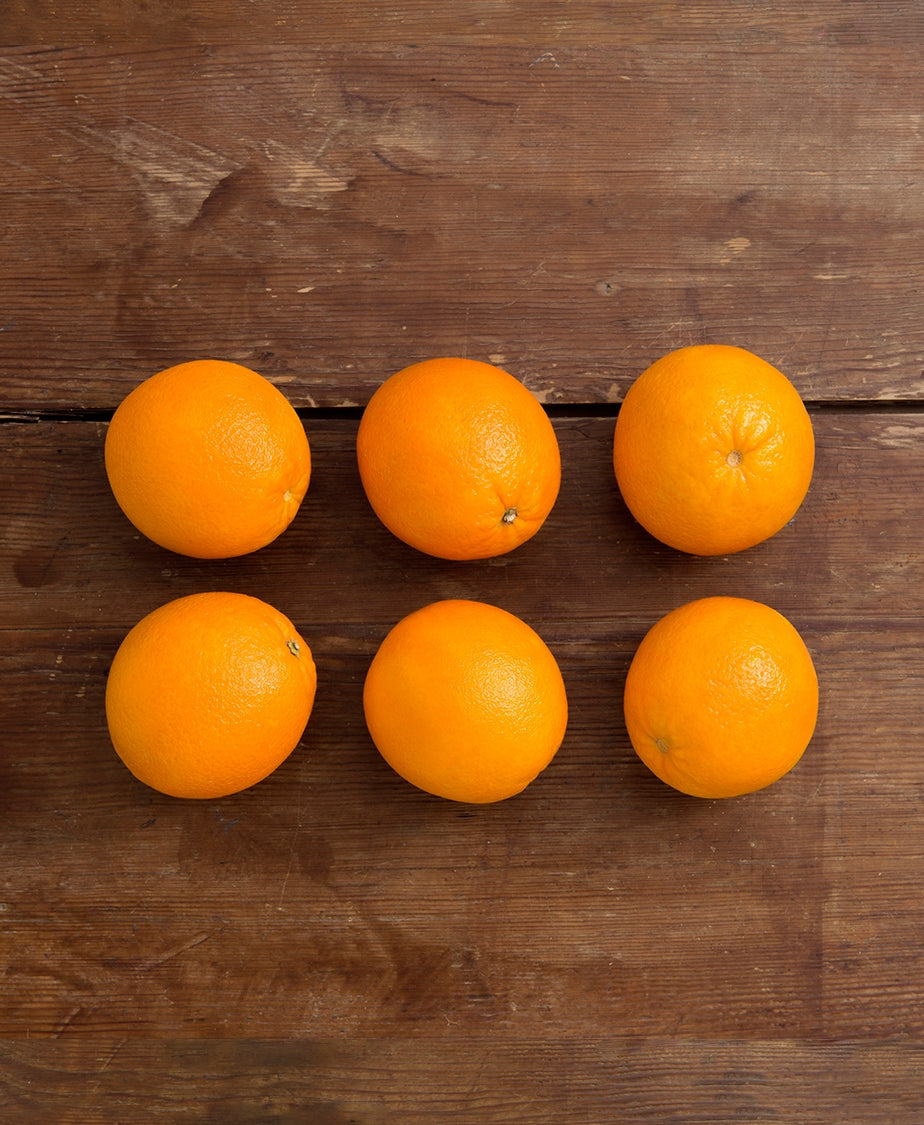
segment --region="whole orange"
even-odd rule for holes
[[[139,780],[161,792],[175,797],[215,799],[243,790],[264,779],[288,757],[301,738],[313,706],[317,676],[310,649],[286,616],[260,599],[239,593],[207,592],[178,598],[155,609],[132,628],[118,648],[107,681],[105,704],[110,735],[117,754]]]
[[[156,543],[175,552],[199,558],[228,558],[257,550],[274,540],[292,521],[308,488],[311,466],[309,444],[302,423],[285,395],[264,377],[240,364],[205,358],[162,370],[133,389],[116,409],[105,438],[105,463],[110,485],[120,507],[135,527]]]
[[[567,724],[567,700],[563,681],[556,659],[539,635],[523,620],[497,606],[469,600],[443,600],[413,612],[395,625],[383,640],[369,668],[365,681],[363,703],[368,730],[381,755],[402,778],[431,794],[459,802],[484,803],[497,802],[521,792],[549,764],[561,744]]]
[[[468,359],[440,358],[419,362],[389,377],[373,394],[364,411],[357,435],[357,456],[362,483],[371,506],[383,524],[400,539],[423,552],[443,559],[464,560],[492,557],[510,551],[534,535],[545,521],[557,498],[561,475],[560,453],[554,429],[539,401],[515,377],[492,365]]]
[[[709,344],[682,348],[657,360],[632,384],[619,411],[614,436],[614,469],[622,496],[635,519],[656,538],[680,551],[707,556],[731,553],[752,547],[778,532],[794,516],[808,490],[814,466],[814,439],[811,421],[797,390],[781,372],[748,350],[728,345]]]
[[[762,603],[736,597],[710,597],[689,602],[662,617],[643,638],[629,667],[624,692],[624,716],[632,745],[643,762],[664,782],[683,793],[704,798],[727,798],[767,787],[787,773],[800,759],[813,736],[818,710],[818,683],[811,656],[795,627],[777,611]]]

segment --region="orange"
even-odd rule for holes
[[[437,358],[412,365],[391,376],[373,394],[364,411],[357,437],[357,456],[362,483],[371,506],[383,524],[400,539],[423,552],[443,559],[466,560],[493,557],[510,551],[537,533],[554,505],[560,486],[561,466],[558,442],[547,414],[533,394],[511,375],[492,365],[468,359]]]
[[[383,758],[404,779],[426,792],[455,801],[478,803],[498,802],[522,791],[549,764],[562,742],[567,722],[567,698],[557,660],[537,633],[524,621],[499,607],[469,600],[443,600],[413,612],[395,625],[383,640],[369,668],[365,682],[363,702],[368,731]]]
[[[208,359],[179,364],[152,376],[130,392],[115,411],[105,440],[105,463],[112,491],[123,512],[139,531],[166,549],[199,558],[226,558],[254,551],[273,541],[293,520],[308,487],[311,465],[309,445],[303,425],[286,397],[267,379],[246,367],[225,361]]]
[[[691,554],[711,556],[735,552],[754,546],[778,532],[794,516],[808,490],[814,465],[814,437],[810,419],[796,388],[781,372],[754,354],[734,346],[711,344],[681,348],[654,362],[629,388],[617,417],[614,441],[614,466],[619,487],[630,512],[647,531],[667,545]]]
[[[764,604],[736,597],[711,597],[690,602],[662,617],[643,638],[629,667],[624,692],[625,721],[633,747],[644,763],[664,782],[683,793],[704,798],[726,798],[752,792],[776,782],[800,760],[814,732],[818,708],[818,684],[811,656],[795,627],[777,611]]]
[[[158,607],[134,626],[121,643],[112,663],[106,687],[106,714],[115,751],[135,777],[156,790],[175,797],[216,799],[243,790],[264,779],[286,759],[300,740],[313,707],[317,674],[310,649],[285,615],[261,600],[241,593],[207,592],[182,597]]]

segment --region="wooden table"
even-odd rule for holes
[[[374,1125],[519,1122],[920,1124],[924,1119],[924,757],[921,749],[924,469],[924,8],[916,3],[687,1],[380,3],[123,0],[5,0],[0,55],[0,468],[2,474],[0,852],[2,863],[0,1104],[7,1120],[57,1123],[159,1120]],[[317,707],[298,751],[264,784],[225,801],[177,802],[137,784],[111,751],[102,704],[108,665],[122,636],[148,610],[180,594],[221,587],[257,594],[291,615],[313,648],[321,677]],[[610,448],[617,405],[636,374],[671,348],[703,341],[739,343],[786,371],[809,405],[819,444],[814,484],[796,519],[771,541],[733,557],[697,560],[662,547],[633,524],[614,485]],[[561,442],[565,474],[560,500],[540,535],[511,555],[477,564],[444,563],[413,552],[378,525],[359,486],[353,443],[363,403],[388,374],[422,357],[454,354],[492,361],[514,373],[548,406]],[[560,660],[572,705],[568,735],[555,763],[523,795],[494,807],[459,806],[412,790],[379,759],[362,722],[361,682],[378,641],[410,609],[450,595],[496,602],[534,624]],[[128,389],[163,366],[206,354],[239,361],[269,376],[301,410],[316,462],[308,497],[294,524],[272,547],[236,561],[205,563],[167,553],[139,536],[114,505],[102,464],[106,420]],[[654,780],[635,759],[622,724],[621,689],[634,648],[653,621],[681,602],[718,592],[754,597],[782,610],[806,637],[821,679],[820,725],[802,764],[769,790],[725,803],[684,798]]]

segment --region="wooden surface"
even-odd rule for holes
[[[799,4],[710,2],[380,4],[86,1],[69,6],[7,0],[0,25],[0,635],[0,1107],[8,1120],[63,1123],[153,1120],[378,1125],[603,1122],[919,1125],[924,1118],[924,768],[921,754],[924,293],[924,10],[920,5],[836,0]],[[113,755],[102,709],[107,668],[120,639],[146,611],[177,595],[219,587],[258,594],[290,615],[312,647],[320,674],[316,708],[298,751],[260,787],[219,802],[177,802],[138,785]],[[730,558],[693,559],[656,544],[629,517],[611,475],[612,425],[626,387],[659,354],[701,340],[741,344],[782,367],[809,403],[819,445],[815,480],[797,519],[768,543]],[[543,531],[513,555],[474,564],[441,563],[406,548],[377,524],[360,487],[353,449],[360,408],[383,378],[414,359],[456,353],[503,364],[547,403],[561,443],[565,481]],[[413,791],[381,762],[362,723],[361,682],[378,641],[404,612],[448,595],[494,601],[534,624],[560,660],[572,706],[568,734],[556,761],[522,796],[493,807],[463,807]],[[236,359],[270,376],[301,411],[313,449],[315,474],[297,521],[273,546],[241,560],[205,563],[169,554],[138,536],[114,505],[102,465],[105,424],[124,393],[162,366],[204,354]],[[785,612],[807,639],[822,683],[819,728],[801,764],[770,790],[725,803],[689,800],[659,784],[634,758],[621,719],[621,686],[635,646],[655,619],[684,601],[717,592],[758,598]]]

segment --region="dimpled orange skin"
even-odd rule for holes
[[[812,738],[818,714],[818,682],[811,656],[795,627],[772,607],[743,598],[715,597],[695,600],[671,612],[655,624],[642,641],[629,668],[624,691],[624,714],[629,737],[638,756],[663,782],[688,795],[714,799],[741,796],[779,781],[800,759]]]
[[[489,803],[509,798],[525,789],[552,760],[564,738],[568,709],[564,683],[554,656],[536,632],[522,620],[498,607],[467,600],[446,600],[431,604],[405,617],[386,635],[368,670],[364,690],[364,710],[369,733],[382,756],[404,780],[431,794],[458,802]]]
[[[163,605],[138,622],[123,640],[113,660],[106,687],[106,714],[113,746],[128,769],[142,782],[167,795],[184,798],[215,799],[246,789],[264,779],[286,759],[299,742],[312,711],[316,687],[316,672],[310,649],[285,615],[259,599],[239,593],[209,592],[185,596]]]
[[[246,367],[222,360],[194,360],[163,370],[137,386],[119,405],[108,428],[105,444],[106,469],[115,499],[135,528],[168,550],[198,558],[230,558],[258,550],[276,539],[296,515],[309,483],[311,468],[310,448],[302,423],[287,398],[267,379]]]
[[[814,436],[810,418],[796,389],[781,372],[747,350],[729,345],[708,344],[682,348],[657,360],[630,387],[617,417],[614,439],[614,469],[622,496],[635,519],[651,534],[672,548],[696,555],[711,556],[748,549],[777,533],[795,515],[809,488],[814,466]]]
[[[422,552],[444,559],[469,560],[496,556],[513,550],[536,533],[550,513],[559,492],[561,473],[560,451],[552,423],[536,398],[515,377],[492,365],[468,359],[437,358],[412,365],[390,377],[374,393],[364,411],[357,437],[357,457],[362,483],[371,506],[383,524],[400,539]]]

